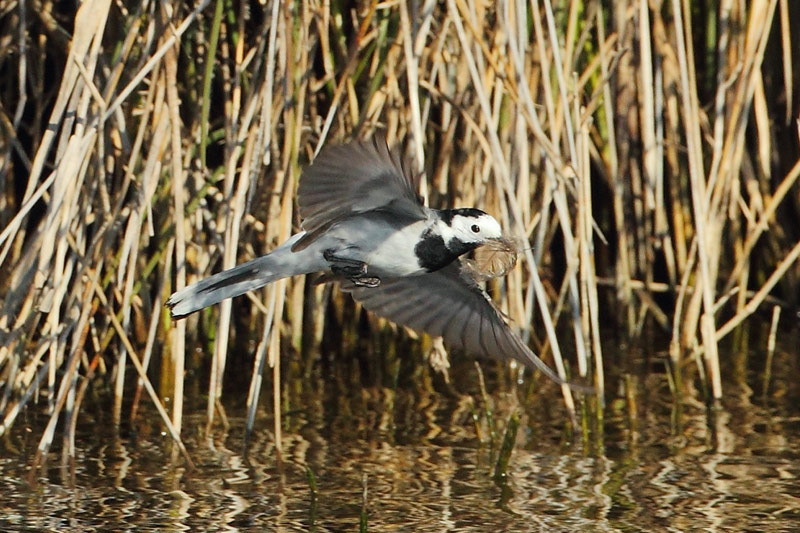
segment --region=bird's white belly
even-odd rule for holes
[[[381,224],[370,223],[364,220],[354,219],[342,225],[332,228],[325,239],[335,238],[338,243],[335,252],[337,256],[367,263],[367,274],[379,277],[400,277],[420,274],[424,272],[415,253],[415,247],[427,225],[424,220],[399,228]]]
[[[368,273],[381,277],[402,277],[424,273],[415,251],[415,247],[419,240],[421,232],[418,227],[410,226],[390,235],[376,246],[374,250],[367,253],[365,259],[368,269]]]

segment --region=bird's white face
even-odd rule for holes
[[[452,232],[452,236],[464,243],[482,244],[491,239],[498,239],[502,238],[502,231],[500,225],[496,219],[487,213],[471,214],[457,214],[453,217],[450,226]]]

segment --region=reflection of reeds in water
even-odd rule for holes
[[[589,376],[604,397],[602,342],[607,328],[619,327],[636,337],[648,328],[661,328],[672,336],[669,353],[675,374],[695,360],[710,398],[722,396],[720,340],[768,300],[797,294],[799,247],[797,221],[798,149],[792,118],[796,104],[792,32],[800,19],[796,4],[785,0],[702,2],[704,9],[690,12],[688,2],[615,2],[611,12],[597,1],[535,2],[425,2],[412,14],[401,4],[362,2],[349,11],[342,4],[205,2],[194,8],[171,3],[119,4],[87,0],[75,14],[66,8],[25,15],[10,9],[0,19],[7,46],[1,54],[0,157],[0,377],[1,435],[33,397],[45,398],[53,418],[38,447],[46,454],[59,416],[74,420],[88,379],[114,382],[116,420],[122,417],[124,383],[138,380],[134,411],[142,388],[157,406],[169,396],[173,412],[159,411],[176,439],[181,431],[184,371],[209,367],[208,422],[215,423],[229,351],[257,353],[248,402],[255,407],[265,366],[270,364],[276,416],[281,413],[280,352],[301,353],[301,377],[314,365],[323,339],[327,352],[357,346],[366,335],[358,308],[336,291],[295,278],[173,324],[163,310],[164,297],[182,285],[270,250],[297,228],[293,194],[302,168],[324,143],[384,131],[390,142],[402,143],[426,176],[420,192],[434,206],[476,206],[496,215],[521,246],[522,260],[501,279],[488,281],[499,306],[541,352],[565,372],[555,328],[568,343],[572,375]],[[401,355],[397,335],[373,334],[374,346],[391,362]],[[481,268],[499,272],[510,266],[487,258]],[[149,365],[160,365],[160,383],[149,383]],[[569,389],[562,388],[568,410],[575,411]],[[280,415],[274,429],[280,450]],[[591,404],[600,421],[601,401]],[[385,323],[369,316],[373,330]]]

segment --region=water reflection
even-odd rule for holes
[[[0,530],[225,530],[328,531],[357,530],[364,510],[370,531],[579,531],[786,531],[800,528],[800,392],[792,374],[793,356],[785,351],[774,363],[786,372],[777,372],[766,396],[739,385],[731,385],[725,403],[710,416],[700,401],[685,402],[678,413],[663,376],[627,377],[627,383],[637,384],[633,411],[622,386],[617,398],[609,398],[602,432],[590,431],[587,440],[571,434],[554,386],[537,381],[543,392],[528,397],[509,376],[486,367],[492,417],[488,419],[471,362],[455,363],[451,387],[422,367],[411,379],[399,380],[397,370],[365,376],[347,362],[333,364],[305,380],[288,375],[285,384],[283,462],[277,462],[268,391],[247,456],[243,456],[244,399],[229,396],[226,408],[232,426],[214,429],[209,446],[205,436],[205,401],[200,395],[187,401],[186,444],[198,468],[187,473],[146,403],[136,424],[114,430],[107,408],[87,400],[76,441],[78,452],[74,465],[59,466],[60,450],[54,450],[38,483],[27,484],[28,470],[45,418],[31,412],[4,441],[0,467]],[[498,443],[511,413],[520,415],[520,426],[507,475],[499,482],[493,474],[498,450],[489,443],[493,432]]]

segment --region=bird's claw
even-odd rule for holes
[[[357,286],[362,287],[374,288],[379,286],[381,282],[380,278],[377,277],[367,276],[358,277],[350,278],[350,280],[353,284]]]

